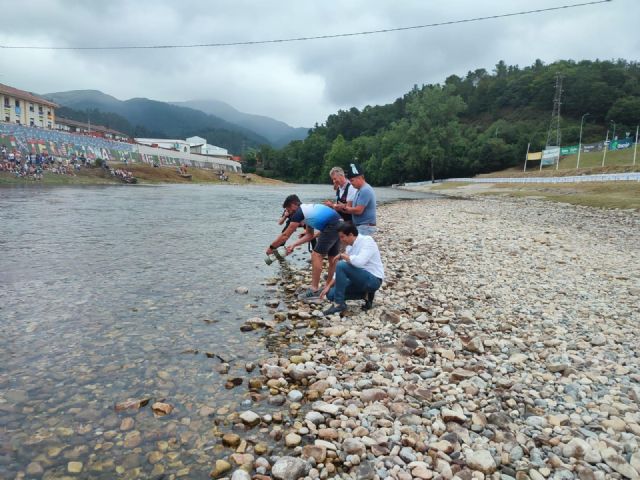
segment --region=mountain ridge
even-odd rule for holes
[[[131,123],[135,127],[140,127],[161,137],[174,138],[185,138],[196,135],[206,138],[209,143],[223,147],[235,154],[240,154],[248,147],[257,147],[261,145],[270,143],[267,139],[250,130],[217,117],[195,109],[174,105],[164,102],[139,97],[126,100],[121,100],[98,90],[73,90],[73,91],[49,93],[43,96],[63,106],[79,111],[85,111],[95,109],[105,113],[111,113],[119,115]]]

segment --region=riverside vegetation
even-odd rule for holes
[[[328,117],[325,123],[314,127],[305,140],[292,142],[280,149],[264,146],[245,155],[248,171],[255,167],[259,173],[289,181],[314,183],[325,181],[332,166],[346,166],[356,157],[363,166],[369,182],[376,186],[438,178],[467,177],[522,164],[529,142],[531,152],[540,151],[545,146],[553,100],[556,73],[563,75],[562,118],[561,123],[562,145],[578,145],[582,115],[587,113],[581,139],[583,144],[604,141],[608,131],[620,138],[635,135],[640,107],[640,65],[634,61],[587,61],[562,60],[546,65],[538,59],[533,65],[522,67],[498,62],[492,73],[480,68],[463,76],[451,75],[441,84],[416,86],[391,104],[342,110]]]

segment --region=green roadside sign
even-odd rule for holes
[[[578,145],[572,145],[574,146],[569,146],[561,147],[561,149],[560,154],[564,156],[564,155],[568,155],[577,154],[578,152]]]

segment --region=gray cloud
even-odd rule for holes
[[[299,127],[321,122],[338,109],[392,101],[416,84],[443,82],[450,74],[462,75],[479,67],[491,71],[499,60],[525,67],[539,58],[548,63],[561,58],[586,59],[636,58],[640,48],[640,36],[635,25],[640,9],[638,0],[614,0],[610,3],[553,12],[386,34],[278,44],[194,49],[111,51],[49,51],[0,49],[0,82],[39,93],[77,89],[98,89],[120,98],[146,97],[165,101],[214,98],[227,102],[241,110],[271,116]],[[563,5],[571,0],[525,0],[499,1],[451,0],[447,2],[368,0],[349,0],[330,4],[319,0],[263,2],[245,0],[209,2],[194,0],[87,1],[57,0],[0,0],[2,19],[1,45],[79,46],[111,46],[229,42],[310,36],[416,25]]]

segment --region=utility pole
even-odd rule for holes
[[[638,125],[636,129],[636,134],[634,148],[633,163],[634,167],[636,163],[636,157],[638,140],[638,136],[640,125]]]
[[[578,153],[576,169],[580,168],[579,167],[581,150],[581,141],[583,125],[584,120],[586,116],[590,115],[589,113],[585,113],[582,117],[581,122],[579,140]]]
[[[606,154],[608,149],[609,139],[609,130],[607,129],[606,139],[605,139],[603,156],[602,165],[603,168],[605,165]]]
[[[561,144],[560,119],[561,108],[562,82],[563,76],[557,72],[556,76],[554,102],[553,109],[546,140],[546,147],[552,146],[560,148]],[[558,157],[556,163],[556,171],[559,167],[560,155],[558,152]]]

